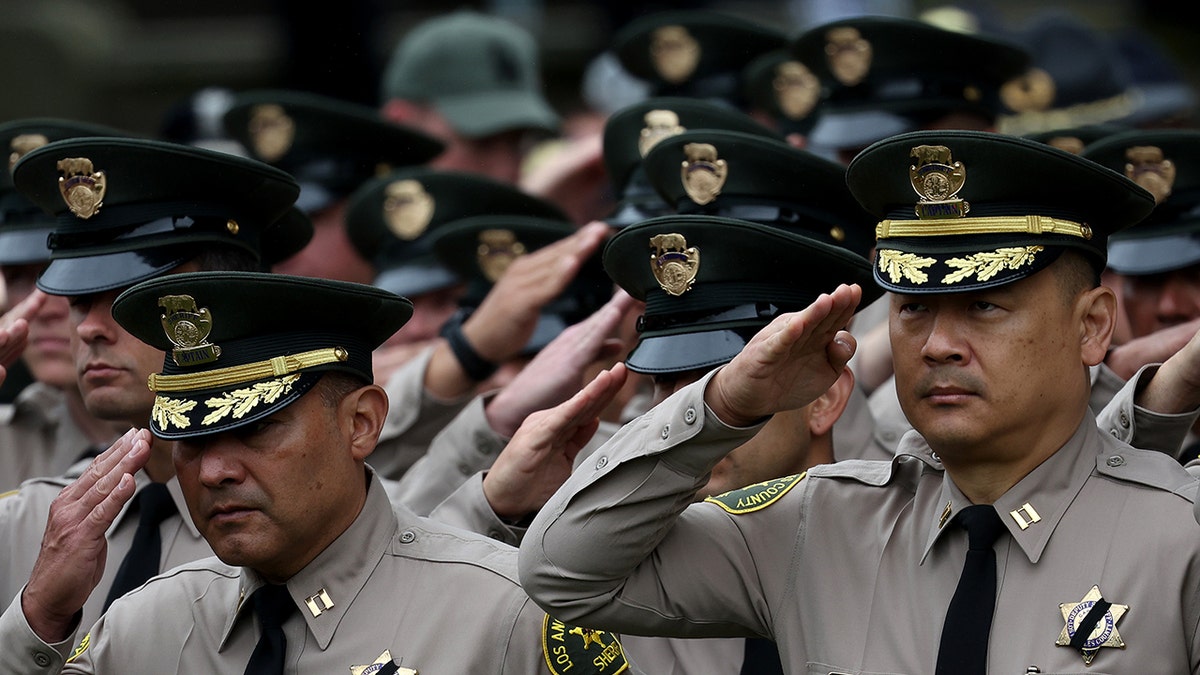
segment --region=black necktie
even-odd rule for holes
[[[1005,530],[1004,524],[992,505],[976,505],[965,508],[954,518],[968,533],[968,548],[962,573],[947,612],[942,633],[936,668],[937,675],[985,675],[987,668],[988,642],[995,604],[997,575],[994,543]]]
[[[746,638],[743,664],[740,673],[744,675],[782,675],[783,671],[779,653],[775,642],[764,638]]]
[[[138,525],[132,543],[119,568],[104,604],[105,611],[114,600],[144,583],[149,578],[159,573],[161,553],[161,542],[160,525],[168,517],[176,512],[176,507],[164,483],[149,483],[135,497],[139,514]]]
[[[285,585],[272,585],[268,584],[256,590],[250,600],[253,610],[259,621],[261,629],[259,640],[246,667],[245,675],[283,675],[286,647],[286,640],[282,626],[290,614],[297,609]]]

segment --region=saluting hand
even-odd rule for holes
[[[37,560],[21,598],[22,611],[34,632],[50,645],[65,639],[75,630],[76,616],[100,580],[104,570],[107,552],[106,533],[127,501],[133,496],[135,485],[133,474],[142,468],[150,456],[150,435],[147,429],[131,429],[108,449],[96,457],[80,477],[61,491],[51,504],[48,522]]]
[[[3,382],[7,370],[22,354],[27,344],[28,330],[28,323],[41,309],[47,299],[47,295],[39,290],[34,290],[24,299],[0,317],[0,383]]]
[[[857,347],[854,338],[844,328],[849,322],[861,298],[861,288],[856,285],[841,285],[831,294],[823,294],[804,310],[779,316],[756,334],[740,353],[710,380],[705,391],[705,402],[721,421],[732,426],[748,426],[771,414],[804,406],[823,394],[837,379]]]
[[[599,415],[621,389],[627,374],[623,363],[618,363],[611,369],[602,372],[574,396],[556,407],[530,414],[500,454],[483,480],[484,495],[495,513],[502,518],[519,518],[535,512],[542,507],[570,475],[575,457],[593,436],[599,424]]]

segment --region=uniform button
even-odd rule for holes
[[[891,443],[896,440],[896,433],[888,431],[890,432],[883,432],[882,437],[886,442]]]
[[[933,460],[940,463],[940,457],[937,452],[933,452],[931,451],[930,455]]]
[[[684,419],[687,424],[692,425],[696,420],[696,412],[694,407],[689,407],[685,412]]]
[[[597,469],[602,469],[608,464],[608,460],[606,456],[601,456],[597,461],[595,467]]]
[[[1122,411],[1119,417],[1120,425],[1125,428],[1129,428],[1129,420],[1128,416],[1126,412]]]
[[[411,531],[405,531],[401,533],[400,538],[401,543],[412,543],[416,538],[415,533]]]
[[[1119,467],[1125,465],[1125,459],[1119,455],[1115,455],[1108,458],[1106,462],[1109,467]]]
[[[466,475],[470,473],[470,467],[463,463],[457,465],[458,471],[462,474]]]
[[[661,434],[661,438],[665,440],[669,437],[670,431],[670,425],[668,424],[663,427]]]
[[[1114,437],[1119,437],[1119,432],[1115,429],[1110,429],[1110,434]]]
[[[46,667],[50,665],[51,661],[50,656],[43,652],[36,652],[34,655],[34,661],[37,666],[42,667]]]

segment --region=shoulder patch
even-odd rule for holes
[[[704,501],[716,504],[729,513],[736,515],[750,513],[765,508],[780,498],[789,491],[805,477],[806,472],[801,473],[755,484],[719,495],[706,498]]]
[[[0,499],[12,496],[18,494],[19,489],[15,489],[0,493]]]
[[[614,675],[627,672],[629,668],[623,649],[616,636],[609,632],[573,626],[547,615],[543,619],[542,645],[544,658],[552,675]]]
[[[87,650],[90,645],[90,632],[85,634],[80,643],[70,656],[65,663],[72,663],[82,654]]]

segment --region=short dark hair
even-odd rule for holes
[[[1080,293],[1101,286],[1100,276],[1102,271],[1101,265],[1090,256],[1078,251],[1068,249],[1061,254],[1059,260],[1052,266],[1065,299],[1070,300],[1076,297]]]
[[[192,260],[198,267],[199,271],[236,271],[255,272],[264,271],[258,257],[244,248],[216,243],[211,243],[203,246],[198,253]]]
[[[334,408],[350,393],[370,383],[359,376],[339,371],[327,371],[314,387],[326,408]]]

